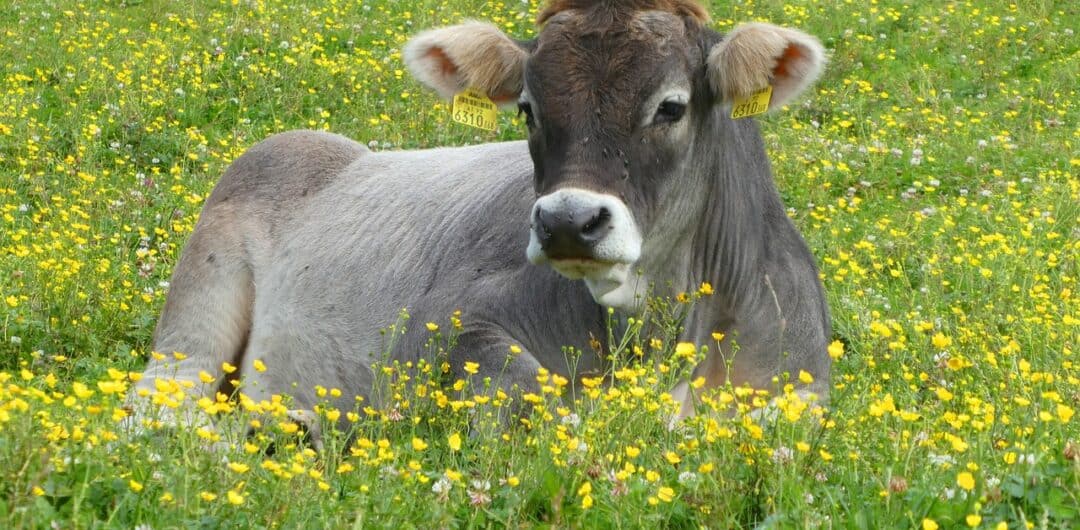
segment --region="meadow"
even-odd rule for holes
[[[519,38],[533,35],[537,0],[183,0],[17,0],[0,9],[0,528],[440,528],[486,526],[741,528],[1080,528],[1080,302],[1080,4],[1054,0],[907,2],[817,0],[710,2],[713,27],[724,32],[740,21],[761,20],[798,27],[818,36],[830,51],[830,66],[815,88],[788,109],[760,118],[779,189],[821,266],[835,332],[832,400],[827,409],[813,409],[788,393],[789,382],[807,374],[785,374],[772,389],[721,388],[701,395],[701,415],[670,429],[668,388],[710,345],[677,344],[678,315],[689,304],[710,302],[706,290],[655,304],[640,332],[625,338],[610,371],[612,386],[588,379],[579,393],[564,378],[541,373],[542,395],[525,396],[535,407],[526,427],[469,429],[475,419],[497,414],[509,399],[444,379],[440,365],[384,367],[391,406],[317,411],[327,423],[346,414],[352,432],[329,433],[321,453],[296,441],[296,427],[271,408],[260,416],[235,395],[197,404],[230,428],[131,435],[123,429],[125,395],[150,355],[151,336],[173,266],[215,181],[244,149],[275,132],[297,128],[325,129],[352,137],[378,151],[522,138],[525,127],[511,111],[501,114],[497,133],[454,124],[447,106],[407,76],[398,50],[419,29],[473,18],[490,20]],[[433,353],[453,345],[454,325],[431,326]],[[185,388],[162,383],[161,399],[183,401]],[[774,397],[779,407],[761,422],[749,417]],[[266,425],[251,437],[234,434],[261,417]]]

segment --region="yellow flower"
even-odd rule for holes
[[[958,486],[967,491],[971,491],[975,486],[975,481],[973,475],[970,473],[965,471],[958,474],[956,481]]]
[[[936,387],[935,392],[936,396],[942,401],[949,401],[953,399],[954,395],[948,390],[942,387]]]
[[[439,327],[436,323],[432,322],[428,322],[427,324],[426,322],[426,327],[430,332],[434,332],[438,331]]]
[[[633,458],[637,457],[640,453],[640,449],[635,446],[629,446],[625,448],[625,452],[628,457]]]
[[[428,444],[423,440],[414,436],[411,443],[413,449],[418,452],[423,451],[428,447]]]
[[[456,432],[451,434],[448,438],[448,444],[451,450],[456,452],[460,450],[462,441],[461,436]]]
[[[464,368],[465,372],[471,375],[475,375],[478,372],[479,364],[475,362],[465,362]]]
[[[982,519],[978,514],[970,514],[965,517],[965,521],[969,527],[975,528],[981,523]]]
[[[88,398],[94,394],[94,391],[89,389],[86,385],[80,382],[74,382],[72,385],[73,391],[76,397],[80,399],[84,399]]]
[[[713,289],[710,283],[704,281],[698,289],[699,294],[707,296],[713,294]]]
[[[237,492],[232,490],[227,492],[227,500],[230,504],[235,505],[239,505],[243,504],[245,499],[244,496]]]
[[[940,527],[933,519],[923,518],[921,525],[923,530],[936,530]]]
[[[199,380],[206,384],[214,383],[215,379],[212,375],[205,371],[200,371],[198,375]]]
[[[200,497],[203,501],[207,502],[211,502],[217,498],[217,495],[213,493],[204,491],[200,493]]]
[[[586,496],[590,494],[592,490],[591,482],[585,481],[579,488],[577,492],[578,496]]]
[[[507,479],[507,484],[512,487],[517,487],[520,483],[520,479],[516,476],[512,476]]]
[[[834,360],[838,360],[843,356],[844,352],[844,344],[838,340],[833,340],[829,345],[827,349],[828,355]]]
[[[237,367],[232,365],[231,364],[227,362],[223,362],[221,366],[222,370],[227,374],[231,374],[237,370]]]
[[[142,491],[143,489],[143,485],[139,482],[133,479],[129,481],[129,486],[131,490],[137,493]]]
[[[593,498],[589,495],[585,495],[582,499],[581,504],[582,502],[582,508],[586,510],[593,506]]]
[[[666,460],[672,465],[677,464],[682,461],[681,460],[680,456],[676,453],[672,451],[668,451],[665,455]]]
[[[800,370],[798,376],[799,381],[805,384],[811,384],[814,380],[813,376],[809,373],[803,370]]]
[[[108,394],[120,393],[126,390],[127,384],[122,381],[100,381],[96,384],[103,393]]]
[[[227,464],[228,468],[234,472],[241,474],[246,473],[250,469],[248,465],[242,463],[236,462],[231,462]]]
[[[933,335],[932,340],[932,344],[935,348],[939,349],[943,349],[947,347],[952,344],[952,339],[946,336],[942,332],[938,332]]]
[[[673,489],[666,486],[662,486],[657,492],[657,497],[664,502],[671,502],[674,498],[675,493]]]
[[[515,344],[516,345],[510,345],[509,350],[512,354],[519,354],[523,351],[522,350],[519,346]]]
[[[266,366],[261,359],[255,359],[253,362],[253,366],[256,371],[259,372],[263,372],[267,369]]]
[[[1067,423],[1071,418],[1074,414],[1074,410],[1070,407],[1064,404],[1056,404],[1056,412],[1059,419],[1062,423]]]
[[[696,347],[694,344],[687,342],[680,342],[676,344],[675,353],[676,357],[687,359],[691,358],[695,355],[696,351]]]

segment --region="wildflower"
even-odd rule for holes
[[[933,520],[925,517],[922,521],[921,526],[923,530],[937,530],[939,527],[937,523]]]
[[[448,444],[451,450],[456,452],[460,450],[462,441],[460,434],[455,432],[451,434],[448,438]]]
[[[425,325],[428,331],[433,332],[434,332],[438,331],[439,327],[436,323],[432,322],[429,322],[425,324]]]
[[[709,282],[703,282],[700,286],[698,290],[699,295],[708,296],[713,294],[713,288]]]
[[[975,481],[973,475],[970,473],[965,471],[958,474],[956,482],[960,487],[966,491],[971,491],[975,486]]]
[[[691,359],[696,353],[696,347],[694,344],[687,342],[680,342],[676,344],[675,352],[675,356],[679,358],[686,359]]]
[[[449,492],[452,488],[452,483],[449,479],[444,476],[435,481],[432,486],[432,492],[444,498],[447,496]]]
[[[143,484],[133,479],[128,482],[130,488],[133,492],[138,493],[143,490]]]
[[[258,372],[265,372],[267,368],[261,359],[255,359],[252,364],[254,369]]]
[[[217,498],[217,495],[210,492],[204,491],[200,493],[200,497],[203,501],[207,502],[211,502]]]
[[[933,346],[940,350],[945,348],[952,344],[952,339],[946,336],[943,333],[939,332],[935,333],[931,340]]]
[[[829,356],[834,360],[838,360],[843,356],[844,352],[844,344],[838,340],[833,340],[828,346],[827,351]]]
[[[974,528],[978,526],[981,523],[982,519],[978,514],[970,514],[965,517],[965,521],[968,526]]]
[[[234,505],[238,506],[244,503],[245,497],[241,494],[233,490],[227,492],[226,496],[228,503]]]
[[[464,364],[464,368],[465,372],[471,375],[475,375],[478,371],[479,365],[478,363],[469,361]]]
[[[675,492],[672,488],[665,486],[659,488],[656,495],[657,498],[664,502],[669,503],[674,499]]]
[[[811,384],[814,380],[813,376],[809,373],[803,370],[800,370],[798,376],[799,381],[805,384]]]
[[[241,474],[246,473],[250,469],[248,465],[242,463],[234,462],[230,462],[227,466],[230,470],[236,473]]]

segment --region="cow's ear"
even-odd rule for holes
[[[474,21],[470,21],[458,25],[425,31],[413,37],[403,48],[403,57],[406,65],[414,77],[447,99],[468,88],[474,88],[485,93],[497,104],[504,105],[515,103],[523,87],[523,72],[528,53],[522,46],[491,24]]]
[[[710,85],[715,93],[725,102],[729,103],[745,98],[769,85],[773,87],[769,110],[777,108],[790,101],[816,80],[822,71],[826,61],[824,49],[817,39],[802,32],[765,23],[754,22],[740,25],[712,47],[707,58],[707,69]]]

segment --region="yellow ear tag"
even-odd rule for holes
[[[470,88],[454,96],[453,102],[452,117],[454,121],[470,126],[490,131],[495,131],[497,127],[497,118],[498,112],[497,105],[481,92]]]
[[[773,87],[769,85],[764,88],[750,94],[746,97],[735,101],[732,108],[731,119],[737,119],[744,118],[765,113],[768,109],[771,98]]]

